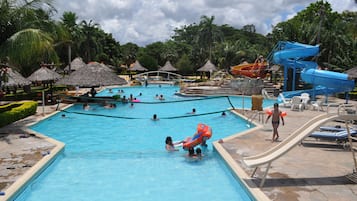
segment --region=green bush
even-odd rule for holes
[[[13,108],[21,106],[23,104],[15,103],[13,104],[9,104],[0,106],[0,113],[8,111],[12,109]]]
[[[7,105],[8,108],[12,108],[10,109],[0,113],[0,127],[7,125],[19,120],[35,114],[37,109],[38,103],[34,101],[28,101],[24,102],[18,102]]]

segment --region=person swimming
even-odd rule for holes
[[[166,146],[165,144],[165,149],[170,152],[173,151],[178,151],[180,150],[176,148],[175,145],[178,145],[182,143],[182,141],[173,143],[172,137],[171,136],[167,136],[165,142]]]
[[[159,117],[158,119],[157,114],[153,114],[152,120],[155,121],[159,120]]]

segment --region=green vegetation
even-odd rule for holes
[[[24,102],[15,102],[4,106],[0,106],[0,127],[2,127],[9,124],[19,120],[35,114],[37,109],[38,103],[34,101],[28,101]]]
[[[313,3],[290,20],[280,23],[273,27],[273,31],[265,36],[257,33],[254,24],[246,25],[239,29],[226,25],[216,25],[214,16],[202,16],[199,23],[195,23],[176,28],[170,40],[162,42],[155,42],[144,47],[140,47],[133,43],[121,44],[113,38],[112,34],[105,33],[96,22],[83,20],[79,24],[77,14],[66,11],[58,22],[51,18],[55,10],[51,0],[39,0],[26,2],[17,0],[3,0],[0,4],[0,58],[2,62],[18,68],[22,75],[27,76],[39,67],[40,62],[59,64],[63,69],[70,62],[69,55],[71,59],[78,56],[83,58],[85,62],[94,61],[103,62],[117,67],[118,72],[122,71],[121,64],[128,66],[136,60],[150,70],[156,70],[168,60],[184,74],[195,74],[197,69],[209,59],[221,69],[227,69],[231,66],[239,64],[244,59],[252,63],[258,55],[268,56],[273,47],[278,41],[285,40],[315,45],[320,44],[321,50],[317,61],[320,66],[327,67],[332,70],[345,71],[357,63],[357,12],[345,12],[340,14],[332,11],[330,4],[324,0]]]

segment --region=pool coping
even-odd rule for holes
[[[43,116],[37,119],[37,121],[25,125],[25,129],[24,130],[28,133],[35,133],[36,136],[47,141],[55,146],[48,154],[44,155],[44,157],[28,170],[3,192],[6,194],[0,198],[0,200],[13,200],[22,193],[22,191],[26,188],[28,183],[41,174],[57,157],[61,153],[62,153],[65,147],[65,143],[62,142],[49,137],[45,135],[35,131],[29,128],[30,126],[40,122],[56,114],[62,110],[70,107],[74,104],[69,104],[69,105],[48,115]]]
[[[33,166],[20,177],[8,188],[4,191],[5,195],[4,196],[0,198],[0,200],[4,198],[4,200],[12,200],[16,198],[27,186],[27,184],[42,173],[57,157],[64,150],[65,144],[61,142],[48,137],[36,132],[36,136],[37,136],[44,139],[49,142],[55,145],[55,146],[52,150]],[[35,132],[34,131],[31,130],[31,132]]]
[[[225,141],[229,141],[229,140],[237,137],[238,136],[246,135],[256,130],[260,130],[265,127],[252,121],[251,123],[255,125],[255,127],[229,136],[222,139],[218,141],[213,142],[213,146],[215,150],[216,150],[226,163],[227,165],[230,169],[235,175],[254,198],[255,200],[264,201],[270,201],[270,200],[266,194],[258,188],[257,187],[255,183],[251,182],[250,177],[233,158],[231,154],[229,154],[226,150],[221,144]],[[250,121],[247,117],[240,114],[237,111],[231,110],[231,112],[238,116],[239,116],[247,121]]]

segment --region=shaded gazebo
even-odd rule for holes
[[[148,69],[142,66],[138,60],[136,60],[135,63],[131,64],[129,68],[129,70],[130,72],[141,71],[141,72],[148,71]],[[132,79],[132,73],[130,73],[130,79]]]
[[[205,65],[198,69],[197,71],[202,73],[203,72],[208,72],[209,74],[209,78],[210,76],[212,73],[212,72],[217,71],[217,69],[215,65],[210,62],[212,61],[208,60],[205,64]],[[202,77],[202,74],[201,75]]]
[[[350,69],[344,72],[345,73],[349,75],[347,76],[351,79],[357,79],[357,67],[354,67]]]
[[[173,72],[179,71],[173,66],[172,65],[170,62],[170,61],[166,61],[165,65],[158,70],[162,71]]]
[[[0,86],[3,87],[14,87],[30,85],[31,83],[31,81],[30,81],[24,77],[18,72],[17,71],[12,69],[13,68],[5,67],[7,68],[3,68],[3,70],[5,74],[5,81],[0,79],[1,84]]]
[[[81,68],[75,71],[69,76],[66,77],[59,80],[56,84],[61,84],[73,86],[89,87],[96,86],[122,85],[128,84],[126,80],[117,76],[115,72],[108,67],[103,64],[101,64],[97,62],[92,62],[88,64],[86,68]]]
[[[27,79],[33,82],[40,82],[45,86],[49,84],[50,86],[50,90],[48,95],[46,95],[47,100],[45,101],[51,101],[51,103],[53,103],[52,100],[53,94],[52,88],[52,84],[57,80],[61,78],[62,76],[56,72],[48,68],[44,65],[42,65],[42,66],[30,75]]]
[[[81,57],[77,57],[73,60],[72,61],[70,65],[71,67],[71,72],[74,71],[75,71],[81,68],[86,66],[86,65],[85,61],[84,63]],[[67,65],[64,70],[68,72],[69,70],[69,66]]]
[[[30,75],[27,79],[33,82],[37,82],[38,81],[46,83],[52,82],[57,80],[61,78],[62,76],[56,72],[44,66],[43,66],[37,70]]]
[[[138,60],[136,60],[134,64],[130,65],[130,71],[148,71],[148,69],[142,66]]]

